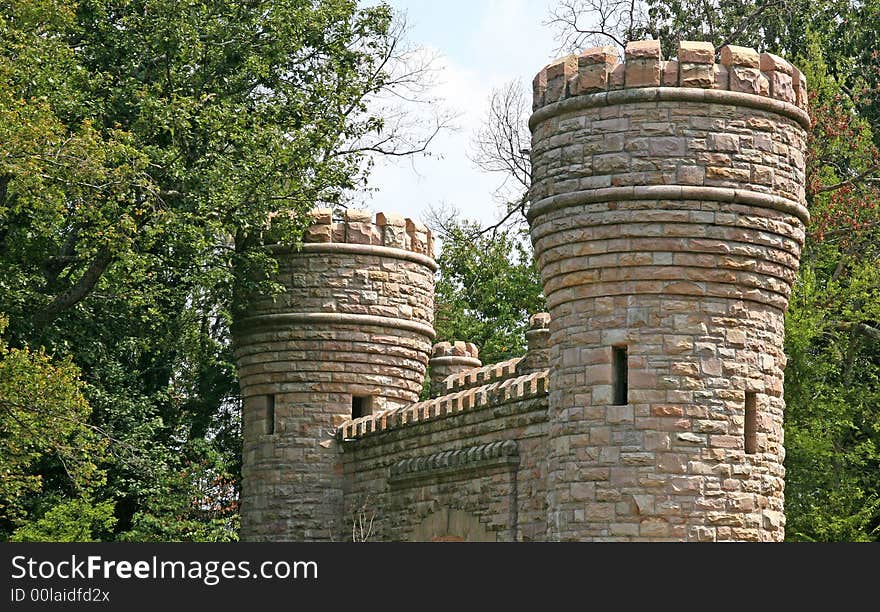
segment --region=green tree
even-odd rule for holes
[[[229,329],[234,311],[254,292],[278,289],[262,281],[275,263],[262,247],[266,230],[291,245],[299,240],[305,211],[317,203],[342,204],[352,189],[364,187],[371,154],[420,152],[440,124],[427,125],[423,138],[372,111],[377,94],[411,86],[423,66],[399,69],[407,53],[387,5],[362,8],[353,0],[220,0],[208,3],[189,0],[0,0],[0,310],[9,316],[8,342],[15,347],[33,346],[62,361],[72,357],[86,384],[82,391],[92,408],[90,422],[110,444],[106,483],[96,482],[98,500],[115,500],[113,538],[234,539],[240,442],[238,403]],[[47,524],[33,525],[28,534],[48,534]],[[55,512],[60,533],[68,513]],[[56,477],[49,465],[39,475]],[[35,501],[29,489],[23,503]]]
[[[880,417],[877,413],[880,397],[880,330],[876,329],[880,318],[880,251],[878,239],[880,190],[868,179],[880,160],[869,106],[862,106],[860,77],[830,69],[821,36],[809,32],[807,52],[797,60],[812,84],[811,111],[815,126],[811,135],[808,165],[808,190],[812,221],[804,251],[802,266],[786,319],[786,352],[790,360],[786,371],[786,446],[788,539],[872,541],[880,540]]]
[[[0,457],[0,537],[14,535],[14,539],[91,540],[106,534],[112,525],[113,504],[111,500],[97,501],[106,475],[101,465],[106,459],[106,440],[89,425],[90,408],[84,396],[78,369],[68,360],[56,363],[42,351],[10,348],[0,335]],[[0,334],[5,330],[6,319],[0,315]]]
[[[436,226],[442,242],[436,291],[435,324],[438,340],[463,340],[475,343],[480,350],[480,359],[487,364],[522,355],[526,348],[525,338],[529,317],[545,308],[541,285],[527,241],[527,236],[515,228],[499,229],[493,232],[481,233],[476,223],[457,220],[453,217]]]

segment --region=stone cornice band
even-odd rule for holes
[[[290,247],[279,245],[272,245],[268,248],[275,252],[313,253],[346,254],[396,258],[410,261],[428,267],[434,272],[439,268],[434,259],[426,255],[403,249],[374,245],[343,243],[303,243],[300,251]]]
[[[470,469],[488,468],[493,465],[504,466],[519,465],[519,455],[518,446],[515,440],[509,439],[471,447],[435,453],[428,455],[398,461],[390,466],[389,473],[389,481],[397,482],[414,479],[446,475]]]
[[[536,202],[528,211],[527,217],[530,222],[540,215],[573,206],[597,202],[636,200],[700,200],[730,202],[772,209],[794,215],[807,225],[811,217],[805,206],[795,201],[783,197],[746,190],[719,187],[676,185],[643,186],[610,187],[573,192],[546,197]]]
[[[679,101],[709,104],[726,104],[751,108],[775,113],[789,118],[795,121],[806,130],[811,129],[811,121],[808,113],[793,104],[776,99],[745,93],[725,90],[671,87],[643,87],[608,91],[572,97],[551,103],[536,110],[529,119],[529,127],[533,130],[540,123],[556,115],[589,108],[625,104],[664,101]]]
[[[304,313],[291,312],[285,313],[260,315],[243,318],[239,321],[239,325],[243,327],[284,323],[300,323],[324,326],[330,325],[377,326],[416,332],[433,339],[436,333],[430,325],[416,321],[398,318],[356,314],[340,313]]]
[[[444,356],[440,357],[432,357],[429,362],[433,365],[468,365],[474,367],[481,367],[483,364],[479,359],[467,356]]]

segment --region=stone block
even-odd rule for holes
[[[659,40],[644,40],[640,41],[632,41],[628,43],[625,48],[625,58],[627,62],[632,59],[653,59],[660,60],[661,56],[661,45]]]
[[[669,535],[670,527],[668,522],[662,518],[646,518],[641,521],[640,526],[640,535],[646,537],[666,537]]]
[[[789,76],[792,76],[794,69],[790,63],[784,59],[776,55],[769,53],[760,53],[760,68],[762,72],[771,72],[773,71],[780,72]]]
[[[632,406],[627,406],[609,405],[606,410],[606,422],[610,424],[627,423],[632,423],[634,414]]]
[[[711,151],[738,152],[740,149],[739,136],[734,134],[714,133],[708,135],[707,142],[707,146]]]
[[[677,168],[676,175],[677,180],[680,184],[689,185],[702,185],[705,177],[705,168],[702,166],[680,166]]]
[[[407,242],[407,237],[405,223],[403,225],[391,224],[386,224],[383,228],[383,240],[382,244],[387,247],[405,249]]]
[[[769,81],[758,68],[739,66],[732,66],[730,69],[730,83],[729,87],[731,91],[764,96],[769,96]]]
[[[402,227],[406,228],[406,219],[402,215],[380,212],[376,214],[376,225],[383,227],[389,226]]]
[[[428,231],[426,226],[419,222],[409,218],[406,219],[407,248],[417,253],[424,254],[428,254]]]
[[[727,90],[729,89],[729,72],[727,66],[715,64],[713,67],[714,82],[713,87],[714,89]]]
[[[761,65],[761,58],[759,53],[751,48],[733,45],[726,45],[721,48],[720,53],[721,64],[727,66],[739,66],[760,69]]]
[[[713,64],[715,60],[715,51],[714,47],[711,43],[702,41],[679,41],[678,58],[679,62],[686,63]]]
[[[549,65],[546,69],[546,77],[547,83],[544,98],[544,103],[549,104],[565,98],[567,94],[567,85],[569,80],[576,75],[578,66],[578,60],[576,56],[572,55],[560,59]]]
[[[534,78],[532,83],[533,89],[533,110],[536,110],[545,104],[545,98],[547,87],[547,75],[546,69],[540,71]]]
[[[317,208],[310,211],[309,215],[313,224],[332,224],[332,208]]]
[[[623,172],[628,170],[630,162],[630,155],[623,153],[611,153],[603,155],[597,155],[593,157],[593,172],[596,174],[609,174]]]
[[[793,87],[793,83],[792,76],[780,71],[774,71],[766,73],[769,74],[770,94],[773,98],[786,102],[795,103],[796,99],[795,91]]]
[[[345,241],[352,244],[371,244],[372,238],[372,223],[352,222],[346,222],[346,237]]]
[[[354,209],[347,209],[345,212],[345,221],[348,223],[356,223],[371,224],[373,219],[372,213],[366,210]]]
[[[635,537],[639,536],[639,523],[613,523],[608,527],[612,536],[627,537]]]
[[[799,107],[806,109],[808,105],[808,98],[806,78],[802,72],[795,68],[794,71],[792,84],[795,92],[796,102]]]
[[[332,228],[330,224],[321,224],[319,225],[312,225],[308,227],[303,238],[304,242],[309,243],[326,243],[331,242],[332,234]]]
[[[608,88],[610,72],[609,67],[605,64],[596,64],[581,67],[576,75],[572,77],[569,84],[569,88],[571,95],[575,96],[582,95],[599,91],[604,91]]]
[[[654,496],[650,495],[633,495],[633,503],[638,514],[645,515],[651,515],[654,511]]]
[[[680,73],[679,84],[681,87],[704,88],[712,88],[715,82],[714,64],[709,64],[680,62]]]
[[[667,61],[661,62],[662,76],[662,85],[666,87],[674,87],[678,86],[679,80],[679,63],[675,60],[671,60]]]
[[[656,137],[649,140],[649,155],[657,157],[667,157],[669,156],[680,157],[685,155],[687,147],[687,139],[679,137]]]
[[[661,80],[660,59],[627,59],[625,66],[625,84],[626,88],[655,87],[660,86]]]
[[[619,60],[619,56],[614,46],[599,46],[589,48],[582,52],[578,57],[578,64],[579,68],[596,65],[614,66]]]
[[[615,65],[611,72],[609,82],[609,89],[623,89],[625,82],[625,74],[626,68],[625,63],[620,63]]]

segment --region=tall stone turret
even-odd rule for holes
[[[809,126],[804,75],[783,59],[740,47],[723,47],[718,65],[709,43],[682,42],[676,59],[662,62],[659,41],[630,42],[621,63],[612,47],[593,48],[550,64],[535,77],[532,146],[531,234],[551,316],[548,495],[548,535],[550,539],[715,540],[782,540],[784,532],[783,481],[783,317],[798,267],[808,215],[804,197],[805,130]]]
[[[342,539],[343,491],[341,460],[334,433],[341,421],[416,402],[423,386],[434,335],[433,322],[434,263],[432,234],[422,225],[399,216],[349,210],[343,222],[333,222],[329,208],[315,211],[301,250],[275,248],[279,266],[276,280],[286,288],[283,294],[251,302],[247,316],[235,323],[236,356],[243,399],[243,476],[241,537],[245,540],[313,540]]]

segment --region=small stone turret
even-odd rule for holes
[[[809,119],[804,74],[779,57],[740,47],[723,47],[718,65],[711,43],[682,41],[675,59],[662,61],[659,41],[629,42],[622,63],[612,47],[599,47],[551,63],[535,77],[532,140],[531,235],[552,321],[550,332],[548,538],[556,540],[783,540],[783,317],[798,267],[808,215],[804,196],[804,153]]]
[[[273,247],[279,263],[277,280],[286,290],[279,295],[252,301],[247,315],[235,323],[235,351],[243,400],[243,431],[244,445],[241,537],[246,540],[323,540],[340,537],[343,495],[341,461],[334,435],[337,427],[346,420],[416,402],[422,389],[434,334],[433,321],[434,260],[432,235],[421,223],[395,215],[348,210],[343,221],[334,222],[330,209],[314,210],[301,250]]]
[[[483,363],[478,359],[479,353],[478,349],[473,343],[460,341],[453,342],[442,342],[433,346],[433,354],[429,362],[430,370],[430,391],[432,398],[442,394],[446,391],[446,379],[450,376],[458,374],[468,370],[481,367]]]
[[[522,375],[546,370],[549,366],[550,331],[549,326],[551,318],[549,313],[536,313],[529,318],[529,330],[525,333],[527,344],[527,350],[526,354],[516,367],[517,374]]]

